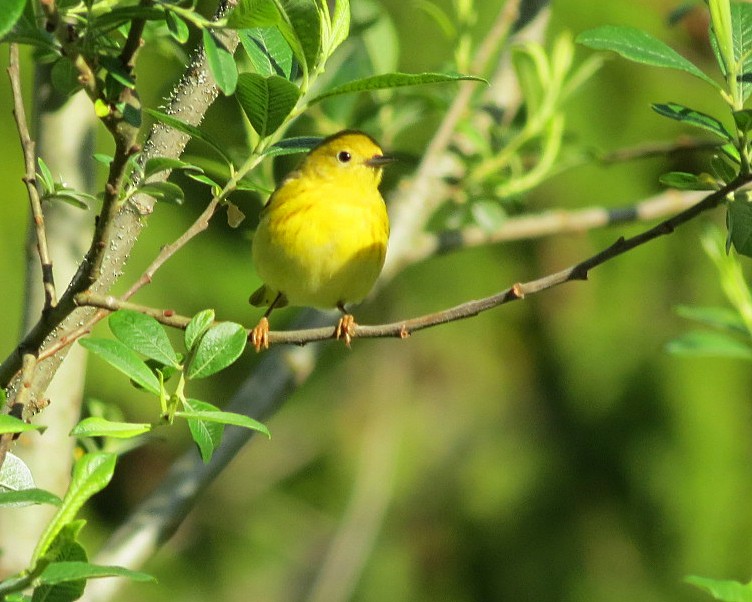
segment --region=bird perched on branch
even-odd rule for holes
[[[275,309],[286,305],[309,306],[323,309],[338,308],[343,314],[334,333],[349,345],[356,323],[344,306],[362,300],[372,288],[383,266],[389,234],[389,223],[384,201],[378,189],[382,176],[383,166],[393,161],[370,136],[358,131],[345,130],[326,138],[309,152],[298,169],[289,174],[271,196],[261,213],[259,226],[253,238],[252,255],[256,269],[264,284],[251,295],[250,304],[269,307],[250,335],[256,351],[268,347],[269,315]]]

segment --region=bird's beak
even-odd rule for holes
[[[397,160],[396,157],[385,155],[375,155],[369,159],[365,161],[365,164],[370,167],[376,167],[374,168],[382,167]]]

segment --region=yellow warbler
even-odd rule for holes
[[[271,196],[261,213],[260,222],[253,239],[252,254],[257,272],[265,284],[252,294],[250,301],[254,306],[269,306],[250,336],[257,351],[268,347],[269,315],[273,309],[289,304],[322,308],[339,308],[343,314],[334,333],[349,345],[355,324],[353,316],[346,311],[345,304],[361,301],[373,286],[383,266],[389,233],[389,223],[384,201],[378,189],[384,165],[392,161],[372,138],[358,131],[345,130],[326,138],[309,152],[298,169],[289,174]]]

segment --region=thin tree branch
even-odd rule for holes
[[[558,272],[524,283],[517,283],[493,295],[464,303],[441,311],[391,323],[378,325],[356,325],[352,334],[352,338],[384,338],[388,337],[407,338],[411,333],[427,328],[472,317],[499,306],[551,288],[573,280],[586,280],[590,270],[656,238],[673,232],[676,228],[703,213],[718,206],[729,194],[752,181],[752,176],[747,176],[729,184],[676,215],[639,234],[629,238],[620,237],[616,242],[600,252],[576,264]],[[125,302],[113,297],[83,293],[76,296],[77,303],[114,311],[118,309],[130,309],[150,315],[165,325],[181,328],[186,327],[191,318],[175,314],[172,310],[162,310]],[[329,327],[311,329],[276,331],[269,332],[269,343],[304,345],[311,342],[336,338],[336,329]]]
[[[142,35],[146,24],[146,20],[142,18],[137,18],[132,20],[126,41],[124,44],[119,57],[121,64],[131,72],[134,66],[134,62],[135,56],[142,44]],[[141,0],[139,7],[146,7],[152,4],[151,0]]]
[[[180,329],[185,329],[190,321],[190,317],[184,316],[176,313],[170,309],[160,309],[126,301],[122,299],[109,295],[102,295],[89,292],[84,292],[76,295],[75,299],[78,306],[86,306],[99,308],[105,310],[104,314],[122,309],[135,311],[153,317],[159,322],[167,326]]]
[[[598,228],[638,221],[649,221],[676,214],[690,207],[701,200],[703,196],[701,192],[683,192],[672,189],[634,205],[616,208],[606,208],[592,207],[573,211],[559,210],[508,218],[496,230],[490,230],[476,226],[467,227],[460,230],[451,230],[435,233],[425,232],[415,240],[413,247],[406,252],[401,260],[407,264],[414,264],[436,255],[448,253],[461,249],[496,243],[532,239],[564,233],[583,232]]]
[[[132,296],[145,285],[150,283],[156,271],[178,251],[196,236],[208,228],[209,222],[217,210],[220,202],[220,197],[215,195],[205,209],[188,229],[172,243],[162,247],[158,255],[147,268],[142,275],[129,289],[123,296],[123,299],[128,299]]]
[[[511,218],[493,233],[476,227],[458,231],[424,235],[407,260],[412,264],[427,259],[432,256],[486,244],[536,238],[567,232],[582,232],[596,228],[631,222],[652,220],[668,215],[673,215],[694,205],[702,199],[701,193],[691,193],[671,190],[634,206],[612,209],[596,208],[574,211],[554,211],[536,215]],[[97,294],[88,291],[75,295],[76,305],[100,308],[90,320],[65,336],[39,356],[40,362],[90,332],[94,325],[112,311],[127,309],[150,315],[166,326],[185,329],[191,318],[177,314],[173,309],[155,308],[126,301],[145,284],[149,283],[158,268],[193,236],[206,228],[216,205],[210,204],[183,236],[170,245],[164,246],[159,256],[145,271],[136,283],[121,297]],[[298,331],[270,331],[270,342],[301,344],[311,341],[335,338],[331,328],[322,328],[313,332],[309,329]],[[372,328],[390,328],[386,325],[380,327],[359,325],[355,328],[361,338],[368,336],[366,332]],[[369,336],[393,336],[401,331],[392,329],[392,334],[373,334]]]
[[[45,299],[43,311],[46,312],[57,304],[57,296],[54,278],[52,262],[48,248],[45,224],[39,193],[36,184],[36,165],[35,142],[31,139],[26,118],[21,87],[18,44],[11,43],[9,66],[7,70],[10,79],[14,106],[13,111],[22,147],[25,166],[25,175],[23,179],[27,189],[37,242],[37,249],[41,265],[41,270]]]

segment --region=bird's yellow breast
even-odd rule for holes
[[[270,290],[283,293],[290,304],[328,308],[341,304],[360,301],[371,289],[384,263],[389,232],[388,218],[384,202],[378,190],[378,181],[361,177],[310,177],[291,177],[274,193],[264,210],[253,243],[253,258],[259,274]]]

